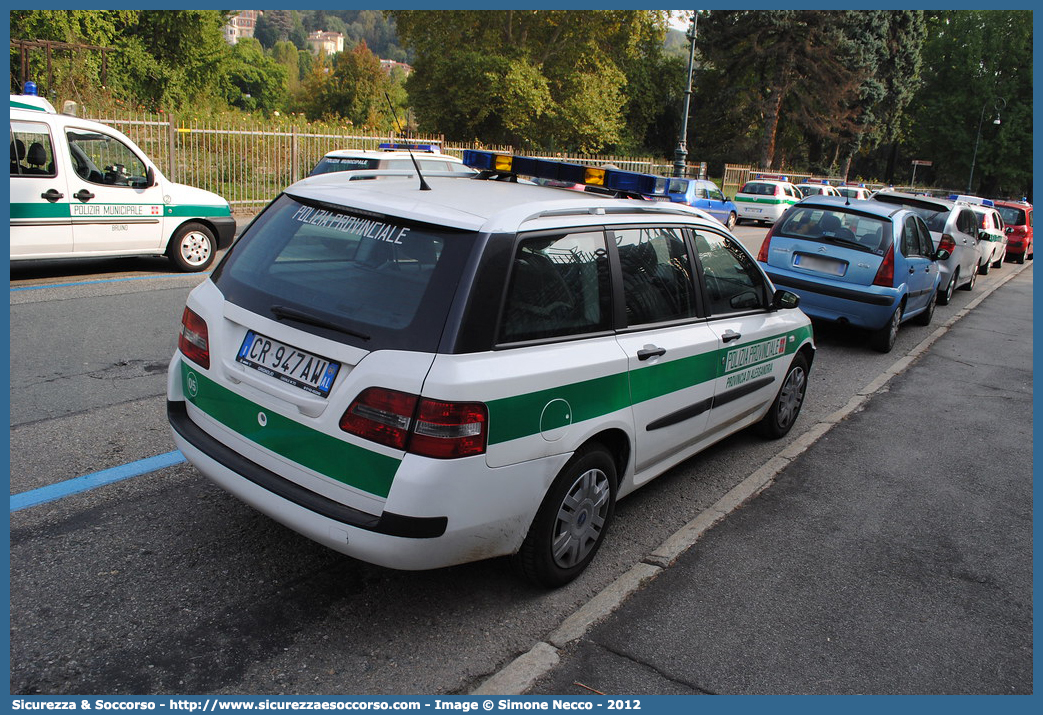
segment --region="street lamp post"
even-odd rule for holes
[[[694,62],[695,42],[697,35],[697,27],[698,11],[692,11],[691,24],[686,34],[690,47],[690,51],[687,70],[687,83],[684,93],[683,106],[680,129],[673,167],[673,177],[683,177],[685,173],[687,156],[687,130]]]
[[[972,158],[966,193],[970,196],[973,192],[972,187],[974,169],[976,161],[976,156],[981,135],[981,129],[985,112],[988,102],[986,101],[983,105],[979,120]],[[996,117],[993,121],[994,124],[1001,125],[1000,111],[1006,107],[1006,100],[1000,97],[994,101],[994,108],[996,112]]]

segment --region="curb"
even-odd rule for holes
[[[591,626],[612,613],[632,595],[668,568],[711,528],[745,503],[770,486],[778,474],[840,422],[861,409],[873,395],[885,391],[889,381],[906,370],[955,324],[994,292],[1033,264],[1026,262],[1009,272],[949,318],[907,353],[855,394],[846,405],[812,426],[777,455],[757,469],[717,501],[671,535],[654,550],[568,617],[548,636],[485,680],[468,694],[475,695],[522,695],[559,663],[561,650],[584,635]]]

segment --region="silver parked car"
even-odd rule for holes
[[[991,250],[989,240],[981,241],[979,237],[979,220],[971,206],[949,200],[892,191],[880,191],[871,196],[873,200],[902,206],[913,210],[923,218],[928,227],[937,248],[947,250],[950,256],[938,263],[942,275],[937,302],[942,305],[948,304],[956,288],[972,290],[982,257],[982,245]]]

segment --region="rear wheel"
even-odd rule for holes
[[[789,432],[798,416],[803,403],[807,387],[808,365],[806,357],[799,352],[794,358],[784,379],[781,388],[772,405],[764,417],[758,424],[758,430],[764,436],[770,438],[781,438]]]
[[[926,326],[930,324],[933,318],[938,293],[935,291],[930,296],[928,304],[922,312],[916,316],[915,320],[920,325]]]
[[[514,561],[516,568],[530,580],[547,587],[559,587],[575,579],[587,566],[594,557],[602,542],[613,515],[617,485],[616,465],[609,452],[599,444],[591,444],[578,451],[562,469],[551,486]]]
[[[873,349],[883,353],[887,353],[891,351],[895,343],[900,325],[902,312],[902,304],[898,305],[885,326],[871,333],[870,338],[870,344]]]

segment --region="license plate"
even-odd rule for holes
[[[843,276],[846,270],[846,263],[838,260],[805,254],[796,253],[794,257],[794,265],[809,270],[836,276]]]
[[[762,208],[747,208],[747,211],[751,213],[756,213],[758,214],[762,212]]]
[[[279,342],[251,330],[247,332],[236,358],[237,362],[307,392],[323,397],[327,397],[340,367],[338,363]]]

